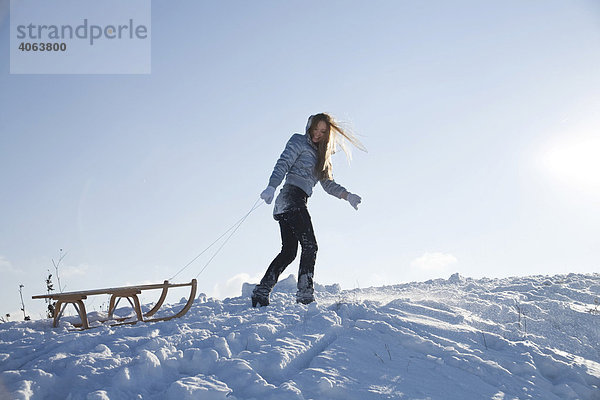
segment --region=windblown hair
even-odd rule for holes
[[[315,166],[315,173],[319,180],[327,180],[333,178],[332,170],[331,155],[337,151],[337,145],[346,153],[346,156],[349,163],[351,159],[351,151],[348,142],[360,150],[365,151],[367,150],[358,139],[352,134],[348,128],[343,128],[340,123],[327,113],[321,113],[310,116],[307,124],[306,131],[310,136],[321,120],[327,124],[327,130],[324,138],[317,145],[317,162]]]

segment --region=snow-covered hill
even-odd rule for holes
[[[571,275],[472,280],[453,275],[450,279],[346,291],[336,286],[317,286],[317,303],[307,306],[294,304],[295,281],[292,275],[278,284],[269,307],[255,310],[249,306],[249,285],[245,285],[242,296],[221,301],[200,296],[186,317],[165,322],[111,328],[103,326],[83,332],[68,332],[68,324],[54,330],[49,320],[0,324],[0,398],[18,399],[436,399],[600,399],[600,275]]]

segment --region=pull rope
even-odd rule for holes
[[[240,219],[236,222],[220,236],[201,252],[190,261],[168,280],[171,281],[187,268],[214,245],[229,232],[232,230],[234,231],[230,234],[213,255],[203,267],[201,271],[196,275],[196,279],[203,272],[220,251],[250,214],[262,205],[260,197],[254,204],[250,210]]]

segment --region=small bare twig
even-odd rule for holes
[[[21,311],[23,312],[24,320],[25,321],[29,321],[31,317],[26,314],[24,302],[22,292],[22,288],[25,286],[22,284],[19,285],[19,290],[21,302]]]
[[[527,329],[526,312],[525,308],[524,308],[517,302],[515,306],[518,312],[518,326],[520,331],[526,336],[527,334]]]
[[[59,258],[57,262],[55,262],[53,258],[52,262],[56,272],[56,277],[57,279],[59,292],[62,293],[64,288],[62,287],[59,274],[59,267],[62,261],[67,254],[66,251],[63,255],[63,249],[59,249]]]

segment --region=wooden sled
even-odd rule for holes
[[[111,295],[108,311],[108,319],[100,322],[115,321],[120,323],[110,325],[134,324],[140,321],[147,322],[165,321],[185,315],[192,305],[196,295],[197,285],[197,279],[192,279],[191,283],[174,284],[170,283],[166,280],[161,284],[143,285],[111,288],[59,293],[32,296],[33,299],[51,299],[57,302],[54,309],[53,322],[53,327],[57,327],[59,320],[68,304],[73,304],[81,320],[81,324],[74,325],[81,327],[81,330],[90,329],[87,314],[83,300],[87,299],[88,296],[107,294]],[[165,301],[167,294],[169,288],[191,286],[190,296],[186,304],[178,313],[169,316],[157,318],[149,318],[158,311]],[[156,304],[151,310],[144,314],[142,314],[140,302],[138,296],[145,290],[155,290],[162,289],[160,297]],[[135,312],[137,319],[136,321],[122,322],[129,318],[113,318],[113,314],[119,301],[123,298],[126,298]]]

